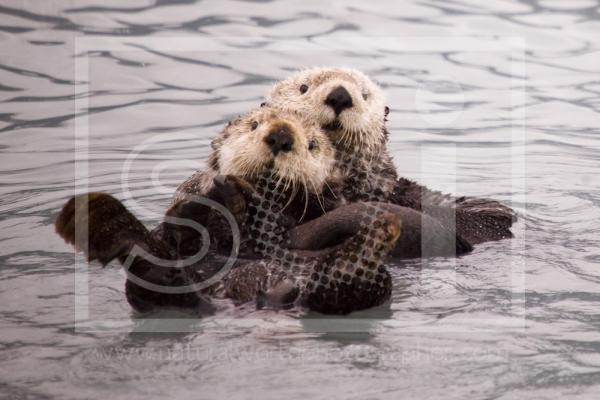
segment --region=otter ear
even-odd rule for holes
[[[211,141],[211,148],[214,150],[218,150],[221,146],[223,139],[222,135],[220,135],[216,137]]]

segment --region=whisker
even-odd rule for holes
[[[292,192],[288,200],[284,206],[282,207],[282,211],[286,209],[291,203],[295,197],[297,193],[297,189],[294,184],[294,186],[292,188]]]
[[[304,209],[302,214],[299,220],[299,222],[302,221],[306,213],[308,205],[308,191],[306,185],[306,184],[304,181],[304,177],[302,177],[302,181],[304,189],[305,195],[305,200]]]
[[[333,195],[333,197],[337,199],[337,195],[336,194],[327,181],[326,179],[324,182],[325,187],[326,185],[327,187],[332,195]]]
[[[326,213],[324,202],[321,201],[321,197],[319,194],[319,192],[316,187],[312,181],[309,181],[314,190],[315,196],[316,194],[317,201],[321,208],[324,214]],[[324,198],[323,199],[324,201]]]

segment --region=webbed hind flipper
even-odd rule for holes
[[[153,247],[147,230],[144,226],[134,215],[130,213],[120,201],[105,193],[89,193],[71,198],[60,212],[55,223],[56,232],[67,242],[74,245],[76,250],[84,252],[88,261],[97,260],[105,265],[115,258],[124,259],[136,242],[146,248]]]
[[[508,208],[494,201],[489,202],[482,200],[486,205],[481,207],[476,206],[479,202],[472,203],[472,207],[461,208],[454,208],[434,206],[428,206],[424,208],[423,212],[441,222],[444,226],[455,230],[457,235],[472,245],[490,241],[500,240],[514,237],[510,229],[516,218],[516,214]],[[500,207],[493,207],[493,204],[498,204]]]
[[[471,245],[514,237],[510,228],[517,219],[517,213],[509,207],[495,200],[468,196],[456,197],[433,190],[405,178],[399,178],[396,183],[391,202],[397,205],[411,208],[422,212],[439,220],[448,227],[456,230],[458,236]]]
[[[143,312],[150,311],[158,307],[174,307],[190,309],[202,313],[211,313],[214,309],[213,305],[190,285],[196,283],[193,278],[194,267],[203,265],[193,265],[188,268],[181,268],[176,265],[168,246],[159,238],[155,238],[157,231],[149,232],[141,222],[118,200],[108,194],[100,193],[91,193],[71,198],[62,209],[55,223],[57,233],[69,243],[73,244],[77,250],[84,252],[89,261],[98,259],[104,266],[117,257],[127,271],[126,292],[127,299],[134,309]],[[191,288],[183,290],[183,286]]]

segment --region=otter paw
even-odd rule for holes
[[[381,223],[383,232],[384,232],[384,240],[387,242],[395,243],[398,238],[400,237],[402,229],[402,221],[397,215],[393,213],[386,212],[378,218]]]
[[[291,308],[299,297],[300,291],[299,287],[290,280],[286,279],[273,287],[265,291],[260,290],[257,294],[256,301],[256,309],[269,308],[275,308],[284,309]]]
[[[247,207],[255,193],[254,188],[247,182],[241,178],[230,175],[218,175],[214,180],[215,187],[219,193],[224,203],[224,205],[235,217],[239,224],[245,219]]]

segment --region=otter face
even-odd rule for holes
[[[305,117],[318,122],[327,132],[334,144],[339,148],[354,152],[358,150],[374,153],[380,150],[385,141],[384,125],[387,112],[384,95],[380,88],[364,74],[356,70],[339,68],[311,68],[299,72],[282,81],[275,84],[267,97],[267,104],[276,108],[298,112]]]
[[[330,141],[315,122],[305,121],[293,113],[266,107],[262,107],[232,121],[213,142],[214,153],[213,166],[219,173],[225,175],[229,174],[252,180],[269,169],[273,172],[285,189],[289,188],[296,189],[301,188],[310,193],[321,193],[326,182],[334,173],[335,151]]]

